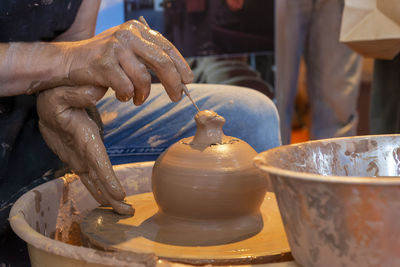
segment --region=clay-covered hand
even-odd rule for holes
[[[146,100],[150,92],[151,77],[147,68],[151,69],[156,73],[172,101],[179,101],[182,96],[183,84],[190,83],[193,79],[193,73],[185,60],[176,48],[158,32],[151,29],[145,21],[132,20],[112,28],[88,40],[70,43],[65,53],[65,60],[69,72],[68,76],[73,85],[86,85],[90,84],[103,87],[111,87],[115,90],[117,98],[122,101],[127,101],[133,97],[134,104],[139,105]]]
[[[125,194],[124,190],[114,173],[96,124],[88,115],[84,108],[90,106],[94,106],[99,99],[105,94],[106,88],[87,86],[82,86],[80,87],[60,87],[44,91],[40,93],[37,99],[37,109],[40,120],[39,123],[40,130],[46,142],[49,146],[60,158],[64,162],[68,164],[74,172],[80,176],[81,180],[94,198],[101,204],[105,206],[111,206],[117,212],[121,214],[133,214],[134,210],[130,205],[124,202]]]

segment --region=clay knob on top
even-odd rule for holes
[[[222,128],[225,123],[225,119],[221,116],[216,113],[216,112],[208,110],[204,110],[196,113],[195,119],[197,126],[197,130],[193,139],[193,146],[206,146],[218,144],[221,144],[223,136],[225,136],[223,132]]]

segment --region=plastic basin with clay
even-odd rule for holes
[[[400,179],[399,175],[400,171],[400,135],[383,135],[346,138],[327,139],[280,147],[259,154],[254,160],[255,165],[266,173],[270,180],[275,193],[293,256],[298,264],[305,266],[400,266]]]
[[[61,236],[69,243],[76,243],[78,238],[72,234],[77,226],[81,217],[99,205],[90,195],[79,179],[70,179],[66,176],[43,184],[26,193],[17,200],[10,212],[10,223],[15,233],[27,243],[29,253],[32,266],[51,267],[56,266],[60,267],[67,266],[137,266],[154,265],[156,258],[152,255],[139,255],[128,252],[104,252],[93,249],[69,244],[55,240],[49,237],[55,234]],[[125,188],[127,195],[139,194],[151,191],[151,173],[154,162],[146,162],[113,166],[116,174]]]

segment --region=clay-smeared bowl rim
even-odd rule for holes
[[[35,202],[35,195],[32,190],[26,193],[17,200],[11,209],[9,217],[10,225],[15,233],[28,244],[38,249],[40,249],[48,253],[73,259],[90,263],[111,265],[116,263],[113,262],[114,258],[109,257],[105,252],[100,252],[94,249],[85,247],[79,247],[58,241],[39,233],[30,226],[26,220],[23,210],[25,210],[26,203]],[[53,180],[34,188],[35,190],[39,190],[43,189],[51,184],[58,184],[61,188],[63,185],[62,177],[57,179]],[[119,263],[124,264],[124,262],[119,261]]]
[[[393,176],[387,177],[352,176],[322,175],[305,172],[297,172],[268,165],[265,158],[270,154],[289,147],[296,147],[318,143],[326,144],[338,141],[342,141],[351,140],[356,141],[366,139],[372,140],[387,139],[398,139],[398,146],[400,149],[400,134],[389,134],[387,135],[370,135],[350,137],[346,137],[323,139],[310,141],[277,147],[263,152],[254,157],[253,162],[256,167],[269,174],[271,174],[286,178],[291,178],[299,180],[329,183],[343,184],[372,185],[389,186],[400,185],[400,176],[397,178]]]
[[[9,220],[11,227],[17,236],[18,236],[29,245],[37,249],[42,250],[46,253],[68,258],[65,260],[67,261],[73,259],[82,262],[83,265],[88,264],[96,264],[104,266],[130,266],[143,263],[142,262],[137,262],[130,254],[115,252],[102,251],[95,249],[81,246],[77,246],[58,241],[38,232],[30,226],[25,217],[26,216],[24,212],[29,204],[27,203],[35,203],[35,190],[41,192],[47,190],[53,190],[57,192],[61,192],[64,185],[64,180],[60,177],[40,185],[23,194],[14,204],[11,209],[9,216]],[[150,162],[142,162],[117,165],[113,166],[115,171],[122,166],[137,166],[140,168],[151,168],[155,161]],[[81,183],[80,179],[73,181],[73,183]],[[166,266],[169,266],[169,262],[163,261]],[[60,264],[66,264],[63,260]]]

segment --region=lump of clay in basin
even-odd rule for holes
[[[245,142],[237,138],[224,135],[222,129],[225,119],[213,111],[205,110],[199,112],[195,117],[197,131],[194,137],[185,138],[174,144],[158,158],[153,168],[152,181],[153,193],[161,214],[188,219],[201,220],[226,220],[249,216],[259,213],[259,208],[263,200],[267,186],[267,182],[260,172],[252,165],[252,159],[257,153],[252,147]]]

